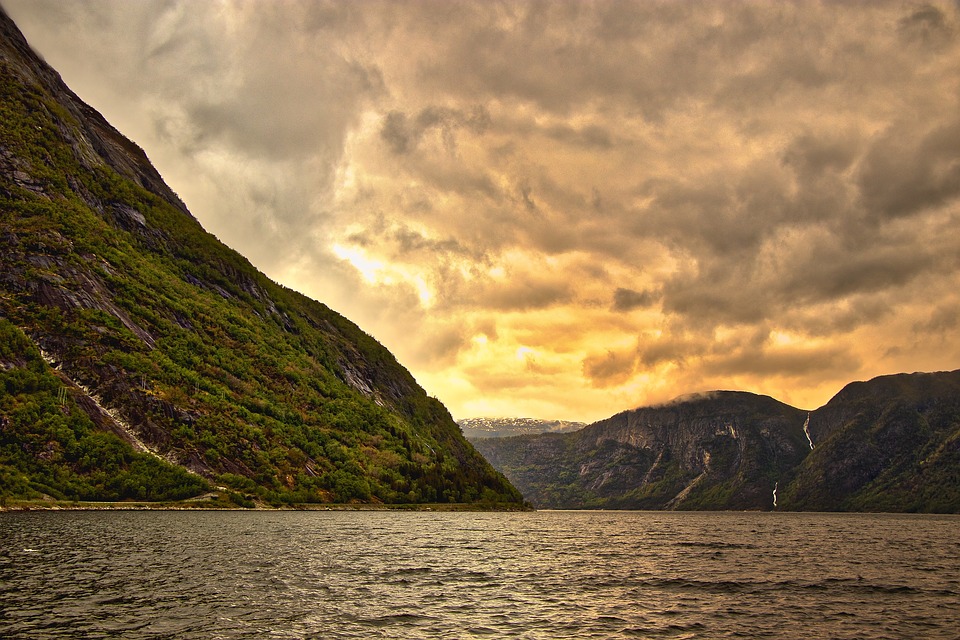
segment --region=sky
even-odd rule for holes
[[[383,343],[456,418],[509,416],[590,421],[701,390],[734,389],[770,395],[800,408],[817,409],[848,382],[890,373],[960,369],[960,4],[948,2],[432,1],[253,1],[1,0],[28,39],[74,91],[141,147],[203,225],[273,279],[330,305]]]

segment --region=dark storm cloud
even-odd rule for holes
[[[422,132],[413,132],[409,123],[406,114],[398,111],[391,111],[385,118],[380,134],[383,139],[387,144],[392,152],[396,154],[405,154],[411,151],[415,148],[419,136]]]
[[[212,138],[252,156],[267,155],[280,160],[339,150],[343,145],[343,133],[355,117],[359,104],[382,90],[382,79],[376,69],[366,68],[355,62],[327,56],[311,62],[311,70],[323,69],[322,74],[313,74],[309,81],[275,73],[271,69],[281,61],[276,60],[245,68],[237,86],[226,88],[215,96],[198,97],[186,105],[186,112],[191,126]]]
[[[475,305],[498,312],[516,311],[547,308],[562,303],[571,301],[574,295],[571,284],[528,276],[524,280],[511,281],[489,288],[476,299],[471,301],[471,306]]]
[[[452,153],[456,150],[455,130],[463,128],[475,134],[481,134],[490,126],[490,115],[484,107],[477,106],[467,113],[453,109],[432,106],[422,109],[414,118],[409,118],[404,112],[392,111],[385,117],[380,133],[381,137],[393,153],[400,155],[409,153],[415,150],[423,136],[432,130],[437,130],[441,134],[446,150]]]
[[[930,5],[925,5],[918,8],[909,15],[901,18],[898,24],[899,33],[907,41],[927,46],[938,47],[952,40],[956,35],[955,27],[949,24],[947,16],[940,8]]]
[[[474,262],[483,263],[485,259],[483,255],[476,253],[455,238],[438,239],[429,237],[405,224],[395,221],[387,221],[385,217],[379,217],[377,224],[363,231],[349,235],[347,239],[350,243],[362,247],[390,247],[390,257],[399,259],[421,257],[433,261],[441,261],[446,258],[457,257],[465,257]]]
[[[960,196],[960,119],[955,117],[951,121],[940,123],[929,129],[929,123],[912,120],[897,123],[876,140],[865,159],[859,173],[859,186],[868,212],[872,215],[884,217],[907,216],[931,207],[939,206]]]
[[[801,180],[801,187],[811,186],[815,181],[827,175],[837,175],[848,169],[858,156],[862,147],[861,136],[858,131],[837,131],[832,129],[828,131],[805,131],[797,136],[789,143],[782,156],[783,162],[795,170]]]
[[[798,349],[742,348],[731,352],[727,351],[723,352],[716,357],[707,359],[703,367],[705,374],[713,376],[726,376],[741,375],[798,377],[833,369],[839,367],[855,367],[859,364],[856,357],[845,349],[832,346],[816,349]]]
[[[660,293],[648,290],[640,291],[620,287],[614,293],[613,309],[621,312],[630,311],[634,309],[648,307],[657,302],[661,298]]]
[[[812,252],[807,261],[792,276],[784,274],[782,288],[785,296],[794,296],[802,302],[812,302],[842,298],[855,294],[862,294],[886,290],[894,290],[905,285],[938,262],[938,257],[924,252],[914,251],[908,246],[880,246],[871,251],[853,253],[831,250]]]
[[[639,361],[644,367],[651,368],[664,363],[683,364],[689,360],[701,357],[709,351],[709,344],[701,335],[693,334],[680,330],[674,330],[661,339],[641,341],[637,354]]]
[[[397,229],[395,236],[399,250],[399,255],[422,252],[462,255],[467,253],[466,248],[454,239],[435,240],[426,237],[422,234],[409,229]]]
[[[758,253],[735,261],[722,258],[701,262],[697,271],[680,273],[664,283],[662,304],[666,311],[688,319],[690,323],[700,326],[715,326],[723,324],[747,324],[780,317],[788,322],[786,315],[809,305],[837,304],[853,298],[901,290],[923,276],[932,274],[942,277],[956,270],[960,242],[950,237],[930,238],[925,246],[917,246],[914,238],[874,233],[866,226],[853,246],[847,246],[837,233],[805,234],[801,231],[792,245],[772,243],[780,252],[778,259],[766,260]],[[877,313],[864,314],[858,317],[863,324],[879,320]]]
[[[608,350],[605,354],[587,357],[583,363],[583,375],[590,381],[593,386],[602,388],[616,385],[624,382],[630,378],[636,370],[637,358],[635,351],[616,352]]]
[[[5,0],[28,36],[72,86],[143,146],[203,223],[271,274],[329,303],[375,334],[461,415],[478,410],[598,419],[622,408],[712,386],[745,387],[815,407],[842,381],[883,372],[959,366],[957,275],[960,271],[960,22],[957,3],[872,2],[865,3],[633,1],[363,2],[220,3]]]
[[[591,125],[581,128],[575,128],[567,126],[555,125],[546,129],[546,135],[559,142],[587,149],[593,148],[600,149],[610,149],[615,143],[614,137],[606,128],[596,125]]]
[[[928,319],[918,322],[914,325],[913,329],[918,335],[925,336],[930,335],[940,337],[946,337],[954,333],[960,326],[960,305],[955,302],[948,302],[931,310],[930,314]]]
[[[727,171],[698,176],[695,180],[685,176],[658,179],[645,185],[640,192],[648,201],[644,208],[634,213],[628,227],[633,235],[657,238],[674,252],[697,264],[696,269],[677,273],[664,293],[669,299],[671,288],[689,285],[691,277],[713,291],[710,297],[725,295],[726,288],[715,288],[722,282],[749,284],[750,273],[765,243],[781,229],[798,222],[787,178],[773,163],[754,163],[737,172]]]

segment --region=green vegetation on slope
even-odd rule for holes
[[[848,385],[826,405],[812,414],[811,427],[816,427],[816,447],[797,469],[782,494],[784,503],[798,509],[833,511],[887,511],[960,513],[960,371],[948,372],[904,374],[881,377]]]
[[[191,485],[171,476],[160,485],[140,481],[144,474],[174,473],[155,457],[136,453],[119,438],[97,431],[74,403],[58,403],[57,376],[41,368],[31,345],[36,345],[65,379],[120,416],[110,428],[130,431],[157,453],[227,487],[274,502],[521,502],[520,494],[467,443],[444,407],[425,393],[382,345],[327,307],[273,283],[203,229],[171,196],[140,187],[145,157],[104,122],[75,117],[93,111],[24,72],[24,62],[11,58],[0,62],[0,304],[6,335],[26,335],[30,340],[12,339],[10,362],[24,362],[4,372],[6,386],[0,389],[4,429],[4,490],[11,495],[45,494],[102,499],[117,497],[163,497],[201,491],[204,483],[190,475]],[[28,448],[22,441],[32,427],[46,424]],[[81,458],[70,438],[99,452]],[[63,451],[49,459],[40,454],[52,447]]]
[[[39,353],[22,332],[4,319],[0,318],[0,504],[10,497],[29,498],[45,495],[64,500],[177,500],[196,495],[208,487],[207,482],[199,477],[146,453],[138,453],[116,435],[98,430],[88,415],[77,406],[74,395],[41,358]]]

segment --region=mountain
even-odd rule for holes
[[[960,371],[904,374],[879,377],[869,381],[850,383],[825,405],[810,415],[809,429],[814,447],[795,471],[794,476],[782,493],[782,503],[807,510],[835,510],[960,512]]]
[[[720,504],[729,509],[759,509],[769,505],[775,480],[801,461],[809,449],[802,429],[806,413],[772,399],[743,392],[718,392],[679,399],[668,404],[624,412],[573,433],[476,440],[475,445],[495,467],[500,468],[535,506],[562,508],[587,507],[653,509],[711,507]]]
[[[503,437],[515,435],[544,433],[545,432],[559,433],[575,431],[585,427],[586,423],[558,420],[546,420],[531,418],[482,418],[474,418],[462,419],[457,421],[465,437],[471,441],[478,438]]]
[[[521,495],[472,448],[442,404],[425,393],[389,351],[349,321],[322,304],[272,282],[238,254],[206,232],[151,165],[143,152],[79,99],[31,49],[12,21],[0,13],[0,499],[48,496],[61,499],[180,499],[222,485],[237,502],[451,502],[522,503]]]
[[[546,434],[474,440],[476,447],[515,484],[535,507],[560,508],[705,509],[960,512],[960,371],[886,376],[848,385],[820,410],[805,412],[767,397],[741,392],[721,391],[676,399],[671,403],[624,412],[571,434]]]

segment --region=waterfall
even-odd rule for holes
[[[803,428],[804,433],[807,439],[811,450],[815,449],[814,448],[814,444],[809,431],[810,414],[809,411],[804,423]]]

